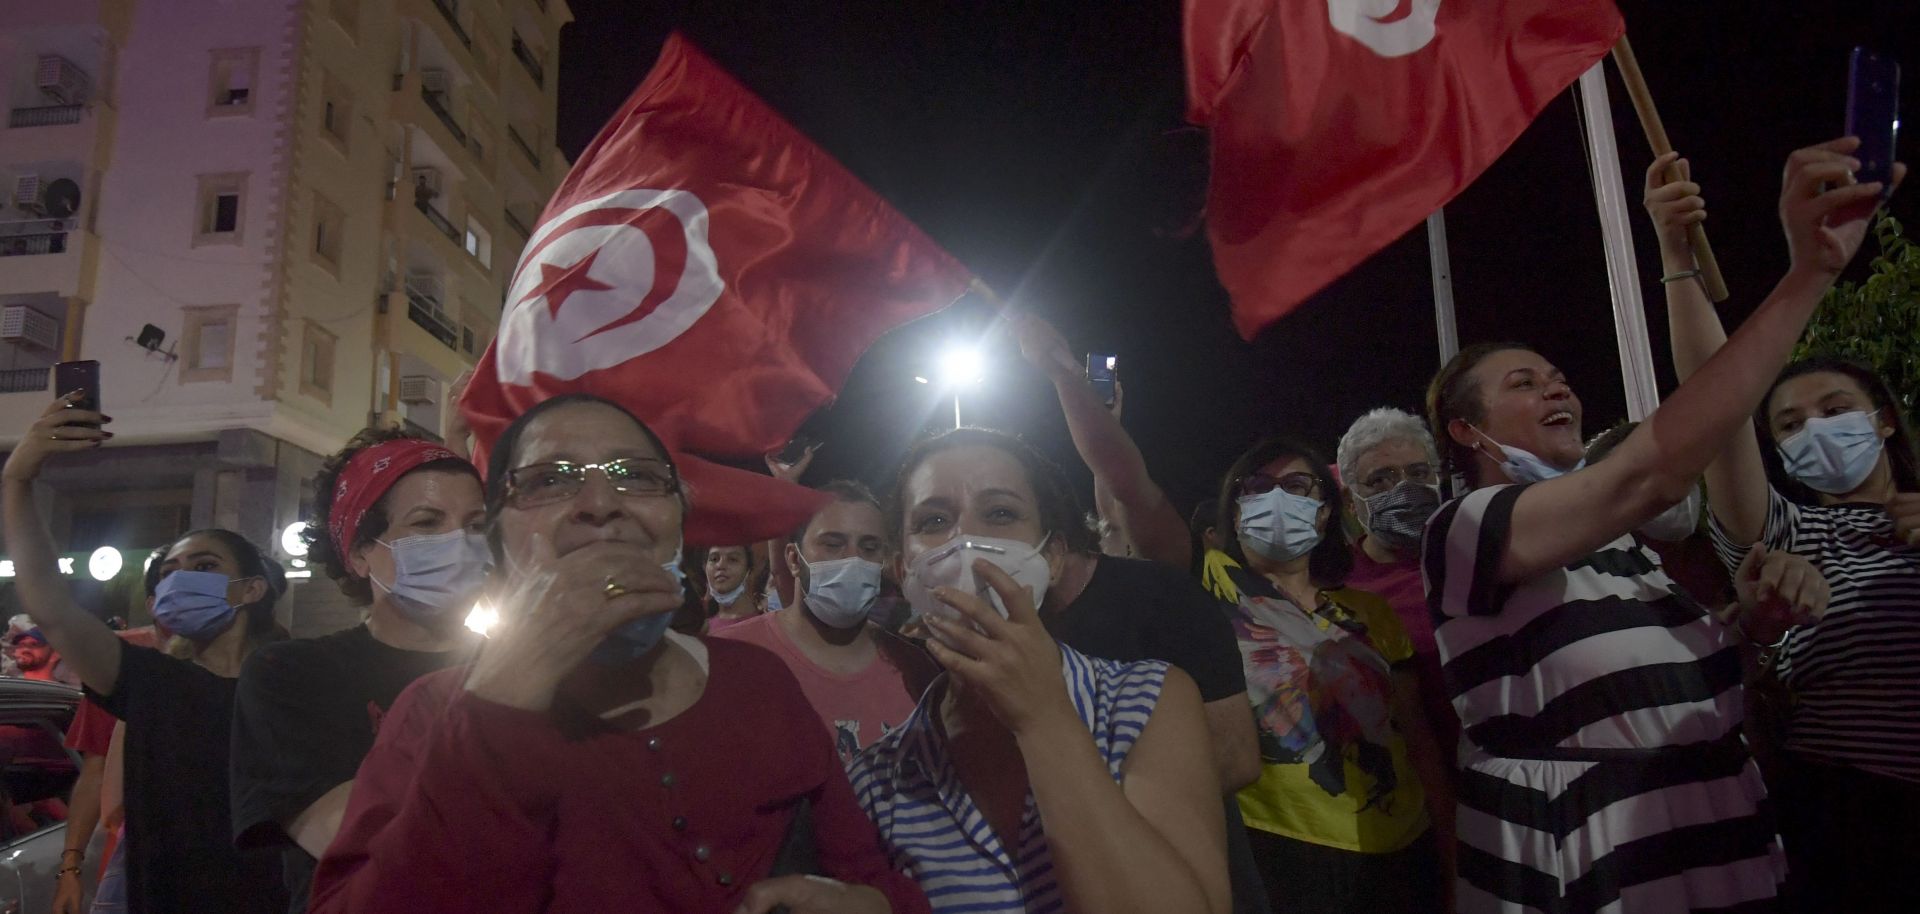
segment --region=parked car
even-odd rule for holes
[[[78,753],[64,747],[64,735],[82,697],[79,689],[59,683],[0,677],[0,914],[47,914],[52,911],[56,879],[66,841],[66,807],[81,764]],[[101,834],[92,837],[83,883],[90,893],[98,871]]]

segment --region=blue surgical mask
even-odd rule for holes
[[[166,575],[156,587],[153,615],[157,623],[172,633],[200,643],[210,642],[228,629],[236,618],[237,610],[228,600],[227,593],[232,580],[227,575],[214,572],[176,570]]]
[[[740,583],[730,590],[723,593],[710,593],[711,597],[718,605],[729,608],[743,596],[748,586],[747,581],[743,579]]]
[[[1308,554],[1320,543],[1323,534],[1318,525],[1318,512],[1324,504],[1320,500],[1290,493],[1278,487],[1263,493],[1239,497],[1237,503],[1239,507],[1238,537],[1244,548],[1272,561],[1287,562]]]
[[[1858,489],[1877,466],[1884,444],[1871,414],[1864,411],[1855,411],[1836,416],[1808,418],[1799,432],[1779,443],[1778,447],[1785,469],[1792,477],[1818,492],[1833,495],[1842,495]]]
[[[846,558],[807,564],[809,578],[804,603],[813,616],[830,627],[843,630],[855,628],[864,623],[880,592],[882,565],[856,556]]]
[[[634,619],[615,629],[593,651],[590,656],[593,661],[606,666],[617,666],[641,657],[654,648],[672,625],[674,613],[670,611]],[[675,578],[684,592],[685,574],[681,567],[680,550],[676,549],[674,559],[660,566]]]
[[[374,585],[388,592],[403,615],[416,622],[430,623],[448,618],[469,608],[483,585],[490,555],[484,535],[458,528],[441,534],[408,536],[389,542],[376,541],[392,550],[396,578],[390,587],[371,577]]]
[[[1586,463],[1584,457],[1570,470],[1560,470],[1529,451],[1499,443],[1476,428],[1475,430],[1483,439],[1499,448],[1505,458],[1500,465],[1503,472],[1514,483],[1535,483],[1553,479],[1585,467]]]

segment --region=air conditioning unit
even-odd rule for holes
[[[419,167],[411,169],[412,178],[416,189],[423,189],[436,196],[442,192],[442,173],[438,168],[430,167]]]
[[[446,94],[450,88],[449,74],[446,70],[435,68],[426,68],[421,70],[421,80],[423,92],[434,94]]]
[[[0,340],[33,346],[48,351],[58,350],[59,345],[59,324],[55,319],[28,305],[16,304],[0,307]]]
[[[36,214],[43,212],[42,199],[42,183],[40,177],[34,174],[16,175],[11,201],[15,208]]]
[[[50,54],[39,56],[36,71],[36,85],[45,96],[57,104],[80,104],[86,101],[90,92],[91,81],[87,73],[72,62],[58,55]]]
[[[423,406],[430,406],[438,403],[440,392],[439,382],[431,376],[419,375],[404,375],[401,379],[399,389],[399,399],[403,404]]]

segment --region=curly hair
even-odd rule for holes
[[[1061,539],[1071,552],[1098,553],[1099,544],[1085,524],[1081,508],[1059,468],[1019,436],[1000,430],[968,426],[954,429],[923,440],[911,448],[895,474],[890,495],[885,504],[888,537],[897,548],[904,540],[907,509],[905,488],[908,478],[919,465],[934,454],[962,447],[987,447],[999,450],[1011,457],[1020,465],[1036,498],[1039,518],[1046,532]]]
[[[355,574],[347,563],[347,557],[336,550],[329,534],[329,522],[340,475],[355,456],[367,448],[389,441],[408,439],[433,440],[396,428],[369,427],[356,433],[342,450],[327,458],[315,480],[314,520],[307,525],[302,537],[308,548],[308,560],[320,566],[354,605],[365,606],[373,602],[372,586],[368,580]],[[364,514],[352,534],[348,551],[375,540],[388,526],[387,494],[383,494]],[[479,472],[468,460],[447,458],[426,463],[409,472],[431,471],[464,472],[479,480]]]

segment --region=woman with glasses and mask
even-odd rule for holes
[[[1859,248],[1880,185],[1848,184],[1856,140],[1844,139],[1795,151],[1787,159],[1778,211],[1790,251],[1790,270],[1731,339],[1599,463],[1584,466],[1580,402],[1556,367],[1526,346],[1485,344],[1465,348],[1437,374],[1427,393],[1430,427],[1471,489],[1436,513],[1425,536],[1424,565],[1444,671],[1464,728],[1459,823],[1461,912],[1618,909],[1657,914],[1711,910],[1772,910],[1786,869],[1764,784],[1743,740],[1742,640],[1767,644],[1794,616],[1815,611],[1827,592],[1785,552],[1751,549],[1737,574],[1743,604],[1725,625],[1672,583],[1633,532],[1688,496],[1702,472],[1743,432],[1826,291]]]
[[[213,914],[284,914],[288,907],[276,854],[236,852],[229,826],[229,748],[236,679],[248,654],[278,637],[272,607],[286,584],[277,567],[244,537],[224,529],[207,529],[184,534],[157,559],[160,574],[152,609],[156,622],[186,645],[185,659],[125,643],[107,624],[74,603],[34,499],[34,483],[46,461],[54,455],[99,448],[112,437],[107,416],[74,407],[79,392],[57,399],[21,436],[4,467],[4,525],[19,600],[52,645],[80,677],[90,697],[125,723],[123,776],[127,910],[136,914],[189,911]]]
[[[471,463],[438,444],[397,430],[367,429],[325,462],[315,481],[317,523],[307,529],[308,560],[326,571],[352,603],[367,608],[363,623],[326,637],[278,643],[253,655],[243,669],[236,701],[232,759],[233,827],[239,846],[281,848],[293,913],[305,911],[314,865],[338,830],[358,766],[372,746],[381,719],[403,689],[422,675],[468,660],[477,638],[464,624],[484,584],[489,554],[483,532],[484,506],[479,475]]]
[[[680,560],[687,501],[667,450],[650,430],[619,406],[593,396],[571,395],[546,400],[517,418],[493,444],[486,479],[487,530],[495,569],[490,588],[501,617],[473,664],[426,675],[396,700],[355,780],[341,829],[318,866],[310,910],[317,913],[581,914],[611,911],[768,912],[781,905],[793,914],[880,914],[928,910],[916,885],[890,868],[872,827],[854,800],[829,738],[786,667],[760,647],[671,633],[667,625],[685,600]]]
[[[1789,883],[1802,907],[1859,911],[1920,911],[1920,884],[1906,871],[1920,853],[1920,666],[1911,661],[1920,646],[1920,464],[1907,417],[1883,378],[1860,363],[1818,356],[1791,363],[1773,380],[1754,419],[1758,434],[1738,433],[1705,473],[1713,542],[1727,568],[1737,567],[1754,543],[1806,557],[1833,583],[1825,615],[1804,621],[1766,642],[1768,685],[1789,691],[1781,757],[1768,770],[1790,865]],[[1685,161],[1670,153],[1648,169],[1646,205],[1660,242],[1665,271],[1682,280],[1666,283],[1674,368],[1683,380],[1697,372],[1728,339],[1713,305],[1689,275],[1694,257],[1685,229],[1707,217],[1700,186],[1685,177]],[[1683,175],[1670,182],[1664,173],[1677,162]]]
[[[1362,912],[1370,914],[1443,910],[1443,838],[1452,819],[1447,774],[1417,697],[1412,646],[1393,609],[1379,596],[1347,586],[1353,558],[1339,532],[1338,491],[1323,459],[1303,444],[1276,435],[1256,444],[1235,461],[1222,483],[1218,529],[1224,533],[1225,550],[1241,567],[1229,567],[1231,615],[1257,723],[1262,775],[1239,793],[1239,801],[1275,912]]]
[[[862,752],[848,769],[861,803],[878,826],[897,864],[917,878],[938,912],[1225,913],[1230,906],[1219,790],[1198,689],[1187,675],[1159,661],[1128,663],[1094,659],[1059,644],[1048,634],[1037,609],[1059,577],[1066,548],[1062,533],[1082,521],[1070,497],[1040,456],[1010,434],[966,427],[928,440],[910,452],[896,480],[886,522],[901,544],[893,560],[929,649],[946,672],[933,682],[907,721]]]

